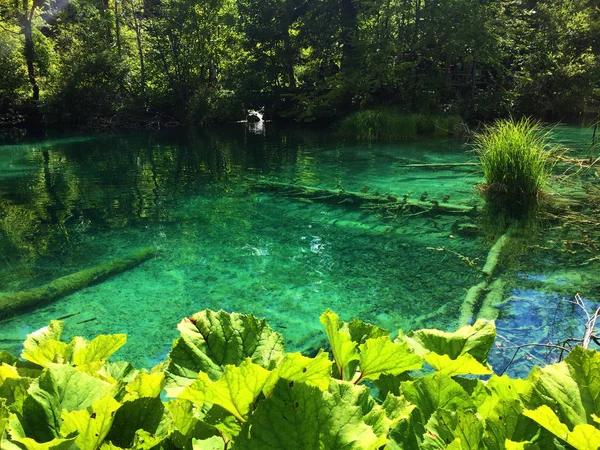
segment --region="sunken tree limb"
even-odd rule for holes
[[[360,207],[365,209],[380,210],[396,213],[417,213],[422,212],[452,215],[467,215],[476,212],[476,207],[432,201],[411,200],[405,197],[399,198],[393,195],[386,195],[346,191],[342,189],[335,190],[316,188],[307,186],[262,180],[250,182],[249,186],[255,189],[268,192],[273,192],[283,195],[308,199],[325,203]]]
[[[42,286],[23,291],[4,293],[0,293],[0,318],[5,318],[16,314],[21,311],[44,305],[98,282],[102,281],[112,276],[135,267],[157,255],[158,250],[152,247],[147,247],[121,258],[115,259],[87,269],[62,277]]]

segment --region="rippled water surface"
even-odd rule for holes
[[[476,266],[482,267],[492,245],[499,236],[500,224],[486,217],[476,187],[482,177],[471,148],[462,141],[433,139],[391,144],[343,143],[331,134],[294,129],[281,130],[269,125],[264,133],[251,133],[243,123],[218,130],[125,136],[85,136],[0,146],[0,292],[17,292],[44,285],[57,278],[124,257],[149,245],[159,249],[158,256],[136,267],[48,304],[0,321],[0,347],[17,353],[26,334],[64,316],[66,338],[77,334],[90,338],[100,333],[128,333],[128,343],[117,355],[139,366],[150,366],[164,357],[177,333],[176,326],[180,319],[205,308],[252,313],[265,319],[285,336],[287,349],[311,352],[325,344],[318,317],[328,307],[347,320],[357,317],[393,330],[426,327],[455,328],[467,290],[483,279]],[[504,346],[580,332],[580,312],[568,302],[577,290],[588,298],[599,299],[595,261],[585,266],[578,254],[570,255],[560,249],[565,230],[545,221],[524,232],[517,233],[500,264],[498,277],[503,279],[503,301],[498,326]],[[359,207],[351,202],[256,190],[257,179],[339,191],[356,192],[477,207],[473,214],[383,214]],[[592,131],[564,127],[555,131],[555,139],[575,153],[585,153]],[[511,350],[501,349],[493,354],[492,364],[502,369]]]

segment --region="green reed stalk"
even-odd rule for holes
[[[419,135],[428,135],[445,136],[453,134],[456,129],[456,125],[463,120],[458,116],[441,116],[417,114],[408,114],[399,112],[391,108],[359,111],[345,118],[342,122],[339,130],[341,135],[348,138],[363,140],[407,140],[414,139]]]
[[[511,119],[499,120],[476,137],[476,147],[487,183],[481,187],[490,200],[515,201],[521,204],[526,204],[537,200],[545,187],[551,170],[549,159],[551,153],[546,131],[544,132],[539,123],[528,118],[524,118],[517,121]]]

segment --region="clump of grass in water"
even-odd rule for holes
[[[417,114],[404,114],[389,108],[359,111],[347,117],[342,121],[339,131],[342,136],[362,140],[405,140],[414,139],[420,134],[443,136],[453,134],[457,125],[463,121],[459,116],[440,116]]]
[[[551,169],[549,159],[551,152],[546,133],[542,128],[539,123],[528,118],[524,118],[517,121],[510,119],[499,120],[475,137],[477,151],[479,155],[486,181],[481,187],[482,192],[492,204],[515,211],[530,209],[531,205],[537,204],[546,185]]]

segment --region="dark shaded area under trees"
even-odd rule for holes
[[[264,107],[268,117],[306,122],[335,120],[360,109],[391,105],[407,112],[458,114],[469,119],[526,114],[550,120],[564,120],[584,114],[596,115],[600,93],[600,0],[545,1],[529,0],[29,0],[0,0],[0,127],[162,128],[174,125],[225,122],[242,118],[246,109]]]

